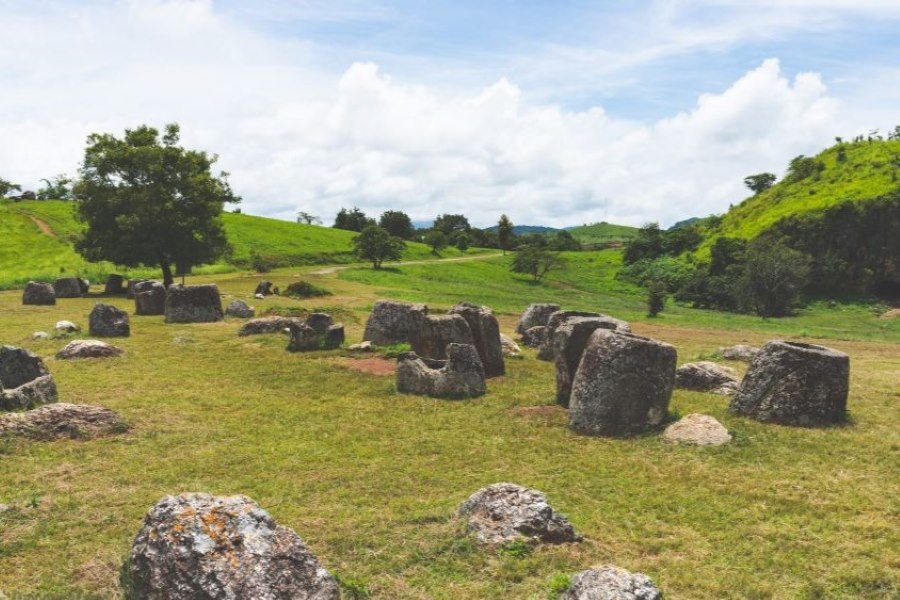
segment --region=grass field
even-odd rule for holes
[[[60,362],[52,357],[65,341],[30,341],[30,334],[66,317],[83,325],[95,298],[62,300],[54,307],[21,307],[19,291],[0,292],[0,342],[24,345],[43,356],[58,382],[62,401],[103,405],[121,412],[133,426],[131,433],[113,438],[46,443],[0,440],[0,502],[12,508],[0,513],[0,592],[115,597],[119,569],[147,509],[163,495],[188,491],[251,495],[281,523],[295,529],[329,569],[351,584],[347,598],[424,599],[550,598],[550,580],[599,564],[611,563],[650,574],[670,599],[897,598],[900,593],[900,478],[898,319],[878,319],[854,307],[815,307],[797,319],[769,321],[677,308],[649,321],[633,288],[612,279],[617,253],[574,256],[569,269],[536,286],[507,272],[504,258],[404,266],[378,274],[368,269],[290,269],[267,275],[281,288],[301,275],[335,294],[312,300],[251,299],[258,276],[227,275],[192,277],[192,282],[215,280],[225,294],[264,307],[323,307],[343,316],[350,344],[360,339],[368,309],[379,296],[422,300],[442,309],[462,299],[490,304],[500,312],[502,331],[512,333],[517,315],[533,299],[557,300],[571,308],[593,308],[632,320],[634,330],[677,345],[680,363],[708,356],[720,345],[811,333],[851,356],[850,426],[827,429],[804,429],[765,425],[729,415],[725,397],[675,390],[672,415],[705,412],[722,421],[735,437],[732,444],[714,450],[668,446],[655,435],[619,440],[582,437],[567,431],[565,411],[554,406],[553,368],[526,350],[524,359],[507,361],[508,376],[489,381],[489,394],[477,400],[456,402],[397,395],[392,378],[356,372],[343,351],[290,355],[280,335],[239,338],[235,319],[213,324],[165,325],[160,317],[132,317],[132,338],[113,341],[128,351],[121,359]],[[540,488],[588,539],[578,544],[540,547],[525,555],[478,548],[463,536],[450,514],[472,491],[501,480]],[[115,298],[112,303],[131,309],[130,302]]]

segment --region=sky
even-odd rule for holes
[[[4,42],[0,48],[0,177],[36,190],[42,178],[76,173],[91,132],[123,133],[129,126],[180,123],[183,145],[216,153],[246,213],[293,220],[298,210],[316,214],[329,225],[340,208],[357,206],[373,217],[388,209],[405,211],[416,221],[428,221],[443,213],[464,213],[477,226],[491,226],[503,212],[517,224],[568,226],[604,221],[632,225],[658,221],[663,227],[685,218],[723,212],[748,195],[742,178],[765,170],[782,176],[791,157],[815,154],[839,137],[900,126],[900,0],[630,0],[588,1],[482,0],[365,2],[354,0],[0,0]]]

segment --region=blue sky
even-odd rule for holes
[[[655,219],[665,225],[686,217],[723,211],[743,197],[742,176],[767,169],[780,174],[792,156],[817,152],[835,137],[900,125],[900,0],[677,0],[594,2],[371,2],[255,0],[82,0],[0,0],[0,19],[8,31],[28,32],[29,44],[7,44],[0,53],[0,176],[34,187],[41,177],[76,171],[87,133],[119,130],[140,123],[180,122],[185,143],[218,153],[249,213],[289,218],[299,209],[322,215],[327,222],[340,207],[356,205],[373,214],[390,208],[406,210],[418,221],[443,212],[465,212],[478,224],[489,225],[504,211],[516,222],[562,226],[607,219],[635,225]]]

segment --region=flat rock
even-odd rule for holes
[[[0,438],[4,435],[14,435],[36,440],[49,440],[65,438],[80,439],[123,433],[129,428],[117,413],[102,407],[64,403],[56,403],[31,410],[0,415]]]
[[[242,300],[236,299],[229,303],[225,310],[225,315],[238,318],[253,318],[255,315],[255,309]]]
[[[5,345],[0,347],[0,410],[22,410],[45,404],[57,402],[58,394],[55,382],[41,358],[26,349]]]
[[[516,326],[516,333],[522,335],[529,329],[536,326],[546,326],[552,314],[561,310],[560,305],[553,303],[535,303],[530,305],[522,314]]]
[[[562,543],[578,541],[580,537],[565,516],[554,511],[542,492],[512,483],[496,483],[477,491],[458,508],[457,515],[467,521],[467,528],[481,544],[502,544],[522,539],[531,541],[547,543]]]
[[[26,285],[23,291],[23,297],[22,301],[23,305],[56,305],[56,295],[52,284],[47,283],[30,281]]]
[[[483,395],[486,391],[485,375],[483,366],[476,350],[471,344],[460,344],[450,343],[447,348],[448,359],[442,360],[420,357],[413,352],[402,353],[398,358],[396,381],[398,392],[448,399],[456,399],[473,398]]]
[[[74,359],[103,358],[121,356],[125,351],[100,340],[76,340],[71,342],[64,347],[56,354],[56,358],[61,360]]]
[[[238,336],[245,336],[262,334],[283,333],[293,324],[299,325],[303,323],[303,319],[292,317],[270,316],[252,319],[243,324],[238,332]]]
[[[700,414],[689,414],[666,428],[663,434],[663,439],[670,442],[691,444],[704,446],[708,445],[715,446],[722,445],[731,441],[732,437],[721,423],[711,416]]]
[[[599,568],[583,571],[573,576],[569,587],[559,600],[662,600],[663,596],[661,592],[649,577],[642,573],[635,573],[613,566],[604,566]]]
[[[677,368],[676,373],[676,387],[690,390],[710,392],[725,395],[732,395],[737,391],[739,383],[734,370],[729,367],[720,365],[709,361],[701,361],[694,363],[687,363]]]
[[[339,585],[294,531],[277,524],[269,514],[247,496],[212,496],[200,492],[163,497],[146,515],[142,528],[134,540],[126,567],[130,584],[125,596],[142,600],[233,600],[254,599],[339,600]]]
[[[106,304],[99,303],[94,306],[89,316],[89,332],[91,336],[102,337],[126,337],[130,336],[130,327],[128,314],[124,311],[114,306]]]

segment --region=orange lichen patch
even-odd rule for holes
[[[396,373],[397,365],[396,361],[377,357],[357,359],[345,359],[340,361],[340,364],[352,370],[382,376],[393,375]]]

